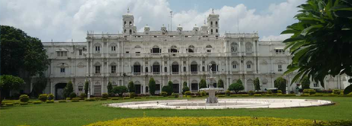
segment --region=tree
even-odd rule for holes
[[[109,81],[107,86],[108,94],[112,96],[113,91],[113,87],[111,82]]]
[[[18,76],[25,79],[27,83],[31,82],[31,77],[39,74],[43,72],[48,68],[49,62],[48,57],[44,48],[41,41],[37,38],[32,38],[34,37],[29,36],[23,31],[10,26],[6,26],[0,25],[1,32],[1,36],[0,40],[1,44],[1,68],[2,74]]]
[[[236,95],[239,91],[244,90],[244,86],[240,83],[236,82],[237,83],[234,83],[229,86],[229,90],[234,91],[235,91]]]
[[[201,79],[199,85],[200,90],[202,88],[206,88],[207,86],[206,85],[206,81],[203,79]]]
[[[308,77],[307,76],[303,78],[301,82],[302,86],[302,89],[310,89],[310,81]]]
[[[114,87],[112,91],[114,92],[112,93],[118,94],[121,98],[123,94],[124,93],[128,92],[128,90],[126,86],[116,86],[118,87]]]
[[[156,87],[156,83],[154,79],[155,78],[150,78],[149,83],[149,90],[151,95],[155,95]]]
[[[0,107],[2,102],[2,101],[4,97],[4,94],[7,93],[8,93],[13,90],[17,90],[21,88],[25,83],[24,80],[18,77],[10,75],[1,75],[0,78]]]
[[[168,92],[167,90],[168,95],[171,95],[173,92],[173,85],[172,81],[169,81],[168,84]]]
[[[47,84],[47,79],[44,75],[43,73],[37,78],[36,77],[36,81],[33,83],[33,87],[32,94],[36,97],[40,95],[38,94],[42,94],[44,89],[46,88]]]
[[[274,82],[274,86],[277,88],[279,88],[277,89],[282,91],[282,93],[286,93],[286,86],[287,80],[281,77],[277,78]]]
[[[72,81],[69,81],[64,89],[64,93],[65,97],[69,97],[70,95],[73,91],[73,86]]]
[[[130,81],[128,84],[128,88],[129,92],[135,92],[135,86],[133,82],[134,81]]]
[[[219,79],[218,82],[218,87],[224,88],[222,87],[224,87],[224,83],[222,79]]]
[[[182,93],[187,92],[185,91],[190,91],[189,86],[188,88],[187,83],[186,80],[183,84]]]
[[[256,91],[260,90],[260,81],[258,77],[254,80],[254,86]]]
[[[344,74],[352,77],[352,61],[351,63],[352,52],[351,48],[352,44],[352,1],[348,0],[308,0],[307,3],[297,6],[301,9],[295,17],[298,21],[298,22],[288,26],[286,30],[281,33],[284,34],[294,34],[283,42],[286,43],[286,49],[288,49],[293,56],[292,61],[288,67],[288,69],[285,74],[298,71],[294,77],[291,84],[300,80],[307,76],[317,83],[319,82],[324,88],[324,78],[328,75],[334,76]]]
[[[86,95],[88,95],[89,87],[89,82],[87,81],[85,81],[84,90]]]

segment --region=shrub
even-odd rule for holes
[[[129,95],[130,98],[134,98],[136,96],[134,92],[130,92]]]
[[[184,91],[184,95],[189,96],[191,95],[191,92],[190,91],[186,91],[185,93]]]
[[[254,94],[254,97],[261,97],[263,95],[259,94]]]
[[[13,106],[15,104],[11,103],[5,103],[6,106]]]
[[[123,97],[124,100],[126,100],[130,99],[130,97]]]
[[[96,97],[94,98],[96,101],[101,100],[101,97]]]
[[[234,91],[235,91],[236,95],[239,91],[244,90],[244,85],[243,87],[242,82],[243,81],[239,80],[237,82],[232,84],[229,86],[229,90]]]
[[[184,86],[182,90],[184,91],[182,92],[184,95],[185,92],[190,91],[189,87],[185,86],[185,88]]]
[[[269,90],[268,89],[267,94],[272,94],[272,92],[273,91]]]
[[[20,102],[20,105],[28,105],[28,103],[26,102]]]
[[[308,94],[310,89],[304,89],[303,92],[304,94]]]
[[[24,94],[20,96],[19,100],[22,102],[28,102],[29,100],[29,96],[25,94]]]
[[[341,90],[333,90],[332,94],[334,94],[339,95],[341,92]]]
[[[119,100],[119,98],[118,97],[114,97],[110,100]]]
[[[72,99],[76,97],[76,93],[72,92],[71,92],[69,96],[71,100]]]
[[[116,86],[118,87],[114,87],[113,90],[114,93],[119,95],[121,97],[124,95],[122,94],[128,92],[128,90],[126,86]]]
[[[352,96],[352,92],[351,91],[348,95],[347,93],[348,96]]]
[[[167,96],[167,92],[163,91],[162,91],[160,95],[164,97],[166,97]]]
[[[64,93],[65,97],[70,97],[72,100],[71,95],[73,92],[73,85],[72,81],[69,81],[66,85],[64,89]]]
[[[54,95],[52,94],[48,94],[47,96],[47,100],[54,100]]]
[[[277,90],[277,94],[278,93],[282,94],[282,91],[281,90]]]
[[[60,100],[57,102],[62,103],[66,103],[66,100]]]
[[[108,93],[103,93],[102,96],[102,98],[108,99],[109,96]]]
[[[54,100],[47,100],[46,103],[54,103]]]
[[[255,92],[250,90],[249,92],[248,90],[248,94],[251,96],[253,96]]]
[[[199,94],[201,96],[206,96],[208,94],[204,91],[200,91]]]
[[[40,94],[38,98],[40,101],[45,102],[47,99],[47,94]]]
[[[70,101],[73,102],[79,102],[80,98],[74,98]]]
[[[43,102],[39,101],[34,101],[33,104],[41,104]]]
[[[83,100],[88,96],[84,93],[81,93],[80,95],[80,99]]]
[[[130,81],[128,84],[128,91],[131,92],[135,92],[135,86],[133,82],[134,81]]]
[[[154,78],[150,78],[148,86],[149,86],[149,91],[151,95],[155,95],[156,86],[156,82],[155,82]]]
[[[179,94],[177,93],[172,93],[172,95],[174,98],[178,98],[179,96]]]
[[[310,95],[313,95],[317,92],[313,89],[310,89],[309,92]]]
[[[95,99],[87,99],[84,101],[95,101]]]
[[[226,96],[230,96],[231,92],[228,90],[226,91],[225,92]]]

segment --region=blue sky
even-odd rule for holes
[[[13,26],[22,29],[31,36],[37,37],[43,41],[59,41],[63,42],[70,41],[84,41],[88,30],[97,33],[121,33],[122,29],[122,15],[127,14],[127,8],[130,8],[130,13],[134,15],[135,21],[135,25],[138,31],[143,31],[143,27],[147,25],[151,27],[151,30],[159,30],[162,25],[166,26],[170,24],[170,13],[171,9],[174,13],[172,24],[173,26],[182,25],[184,30],[190,30],[196,25],[201,27],[207,15],[211,14],[211,8],[215,9],[215,13],[220,15],[220,33],[231,32],[244,32],[248,33],[255,32],[259,32],[260,40],[269,41],[279,41],[288,38],[290,35],[279,35],[285,28],[296,21],[293,17],[297,14],[298,8],[296,7],[307,0],[29,0],[0,0],[0,24]]]

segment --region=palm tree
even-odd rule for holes
[[[344,74],[352,76],[352,23],[352,2],[349,0],[308,0],[308,2],[297,7],[301,8],[300,13],[295,16],[298,22],[288,26],[286,30],[281,33],[284,34],[293,34],[290,38],[285,40],[287,50],[288,48],[293,56],[292,63],[288,66],[288,70],[284,73],[287,74],[296,71],[298,72],[293,79],[291,84],[307,76],[317,82],[320,82],[324,87],[324,79],[326,75],[330,75],[334,76]]]

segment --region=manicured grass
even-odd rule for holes
[[[299,108],[275,109],[237,109],[215,110],[177,110],[159,109],[139,110],[125,109],[106,107],[101,104],[116,102],[136,101],[146,100],[146,99],[115,100],[97,101],[85,101],[61,103],[53,103],[31,104],[23,106],[17,105],[10,107],[4,107],[0,109],[0,126],[10,126],[27,124],[33,126],[75,126],[86,125],[94,122],[110,120],[118,118],[139,117],[147,116],[148,117],[172,117],[179,116],[177,117],[186,116],[206,117],[213,116],[242,116],[265,117],[291,118],[296,119],[305,119],[328,120],[341,120],[352,119],[352,97],[307,97],[307,99],[319,99],[330,100],[337,103],[335,104],[337,105],[317,107]],[[176,98],[148,98],[147,100],[154,100],[159,99],[161,100],[172,99]],[[290,98],[304,98],[302,97],[287,97]],[[254,97],[246,97],[250,99]],[[262,98],[268,98],[267,96]]]

